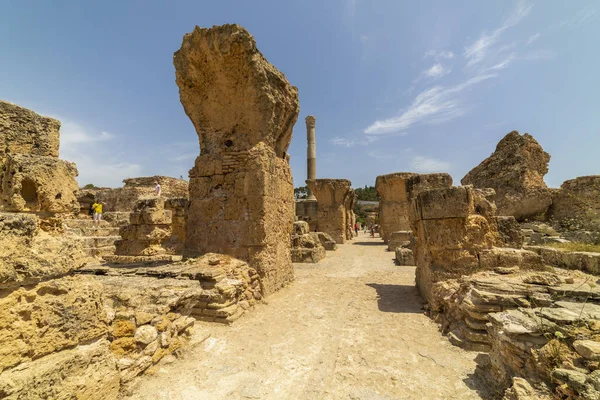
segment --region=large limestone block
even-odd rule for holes
[[[101,337],[107,333],[107,318],[102,305],[102,285],[91,277],[82,276],[57,279],[40,283],[34,286],[26,286],[13,291],[5,290],[0,291],[0,352],[0,371],[31,360]]]
[[[344,179],[316,179],[305,181],[311,192],[316,196],[318,203],[318,231],[327,233],[332,236],[336,243],[342,244],[353,236],[349,236],[348,227],[353,224],[350,220],[352,210],[348,208],[354,204],[355,193],[351,188],[351,181]]]
[[[518,220],[522,220],[532,216],[544,213],[552,202],[551,193],[543,179],[544,175],[548,172],[548,164],[550,157],[533,137],[526,133],[521,135],[516,131],[511,131],[498,144],[494,153],[480,164],[469,172],[460,182],[464,185],[472,185],[477,188],[492,188],[496,190],[495,202],[498,208],[498,215],[512,215]]]
[[[379,213],[380,234],[384,241],[388,243],[393,232],[406,230],[410,230],[410,221],[409,217],[411,202],[416,198],[417,194],[425,190],[448,187],[452,187],[452,178],[448,173],[421,174],[406,172],[400,172],[378,176],[376,182],[376,188],[380,196]]]
[[[284,157],[292,136],[292,129],[299,111],[298,92],[296,87],[290,85],[284,75],[268,62],[257,48],[254,38],[242,26],[229,24],[207,28],[196,27],[193,32],[185,35],[180,49],[173,55],[176,72],[176,81],[180,91],[180,98],[186,113],[192,121],[199,136],[202,153],[217,153],[248,150],[261,142],[273,149],[278,157]]]
[[[600,175],[584,176],[565,181],[559,190],[554,191],[552,199],[552,204],[548,212],[548,217],[561,228],[567,230],[581,230],[600,231]]]
[[[30,285],[48,279],[62,276],[75,270],[82,266],[84,262],[84,255],[82,251],[80,242],[61,236],[53,236],[38,229],[38,218],[33,215],[9,213],[0,213],[0,290],[17,287],[23,285]]]
[[[1,200],[0,208],[11,211],[26,212],[74,213],[79,211],[79,204],[77,200],[78,185],[75,178],[78,174],[75,164],[70,162],[47,156],[38,156],[22,154],[9,154],[6,159],[5,171],[1,172]]]
[[[30,110],[8,102],[0,100],[0,171],[2,171],[7,154],[27,154],[41,156],[59,157],[59,136],[60,122],[54,118],[43,117],[36,113]]]
[[[30,362],[24,363],[14,369],[0,373],[0,398],[7,400],[34,399],[75,399],[98,400],[116,400],[119,394],[120,380],[113,355],[109,351],[107,340],[102,339],[89,345],[81,345],[72,349],[64,350]]]

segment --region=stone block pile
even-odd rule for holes
[[[304,221],[296,221],[294,224],[294,231],[291,237],[291,247],[292,262],[301,263],[316,263],[325,258],[326,254],[325,247],[322,245],[317,232],[310,232],[308,223]]]

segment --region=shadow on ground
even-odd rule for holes
[[[379,242],[363,241],[356,241],[352,243],[353,245],[368,246],[387,246],[383,241]]]
[[[378,299],[378,309],[383,312],[404,313],[422,313],[423,301],[418,292],[418,289],[414,286],[401,285],[381,284],[370,283],[366,285],[373,288],[377,291]]]
[[[498,389],[485,378],[490,375],[490,359],[488,354],[484,353],[480,353],[475,359],[477,366],[475,371],[467,376],[463,381],[468,387],[476,391],[483,400],[493,400],[503,398],[503,391]]]

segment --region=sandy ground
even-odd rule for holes
[[[130,399],[200,400],[205,399],[333,399],[372,400],[395,399],[479,399],[482,388],[472,377],[477,353],[464,351],[451,345],[439,332],[437,327],[421,310],[423,303],[414,285],[414,267],[402,267],[394,265],[392,252],[388,252],[380,239],[371,239],[361,233],[353,243],[342,245],[318,264],[295,264],[296,282],[268,298],[268,304],[260,304],[230,326],[200,323],[194,340],[199,343],[186,351],[185,356],[170,364],[160,366],[154,375],[143,377]],[[201,343],[208,330],[211,336]]]

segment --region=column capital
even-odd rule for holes
[[[307,128],[314,128],[316,124],[316,120],[315,116],[310,115],[306,117],[305,120]]]

